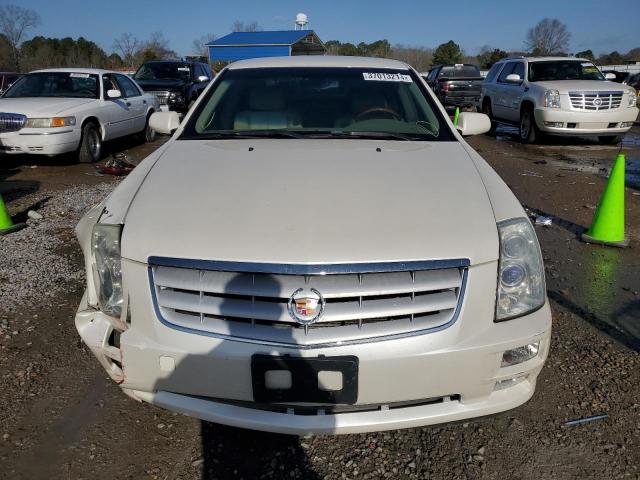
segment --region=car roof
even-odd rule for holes
[[[406,63],[396,60],[368,57],[333,56],[310,55],[306,56],[274,57],[258,58],[238,61],[231,64],[226,68],[233,70],[255,68],[265,68],[274,67],[278,68],[291,67],[358,68],[369,68],[407,70],[410,68]]]
[[[550,56],[548,57],[525,57],[529,62],[546,61],[561,61],[565,60],[580,61],[584,61],[591,62],[591,60],[585,58],[575,57],[566,57]]]
[[[434,65],[430,68],[432,69],[440,67],[450,67],[465,66],[469,66],[478,67],[478,65],[470,63],[457,63],[453,64],[440,64]]]
[[[60,72],[65,73],[79,73],[94,74],[98,75],[110,73],[123,73],[114,71],[102,69],[88,68],[53,68],[47,69],[36,70],[28,73]]]
[[[529,62],[550,61],[561,61],[565,60],[580,61],[593,62],[590,60],[585,58],[575,57],[547,56],[549,57],[536,57],[516,56],[511,57],[506,57],[500,60],[500,62],[520,60],[525,60]]]
[[[144,64],[155,63],[170,63],[183,64],[204,63],[204,62],[195,61],[187,60],[149,60],[151,61],[144,62]]]

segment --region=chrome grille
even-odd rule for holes
[[[615,109],[620,107],[622,101],[623,91],[609,91],[595,92],[585,91],[583,92],[569,92],[569,96],[571,104],[574,109],[594,111]]]
[[[150,93],[154,95],[158,98],[160,105],[167,105],[168,103],[168,99],[170,92],[168,91],[148,91],[148,93]]]
[[[296,273],[273,273],[242,268],[212,269],[206,267],[186,268],[165,262],[161,265],[150,265],[150,280],[158,316],[167,325],[197,333],[268,343],[314,346],[327,344],[356,342],[368,339],[411,334],[441,328],[453,323],[462,300],[468,261],[434,262],[421,262],[386,264],[383,271],[376,270],[376,264],[366,270],[343,273],[306,274]],[[292,294],[300,287],[315,288],[327,300],[323,316],[306,330],[289,315],[287,305]],[[288,271],[288,268],[276,268],[277,272]]]
[[[26,122],[27,118],[25,115],[12,113],[4,113],[0,112],[0,132],[7,132],[18,131],[23,127]]]

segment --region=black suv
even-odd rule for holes
[[[171,110],[185,113],[198,96],[206,87],[213,77],[212,71],[208,63],[184,61],[149,61],[140,66],[133,77],[143,90],[156,95],[160,102],[161,110]]]

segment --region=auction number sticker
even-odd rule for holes
[[[89,74],[83,73],[70,73],[69,77],[70,76],[72,78],[89,78],[90,76]]]
[[[410,75],[408,75],[397,73],[371,72],[363,72],[363,76],[364,80],[369,81],[379,81],[402,82],[412,82],[412,79]]]

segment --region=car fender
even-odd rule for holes
[[[174,140],[170,140],[163,145],[143,160],[111,193],[103,203],[104,209],[100,218],[100,223],[113,224],[123,224],[130,205],[148,174]]]
[[[525,93],[521,100],[521,104],[526,101],[531,102],[534,106],[536,108],[543,105],[544,90],[539,87],[535,85],[527,84]]]

